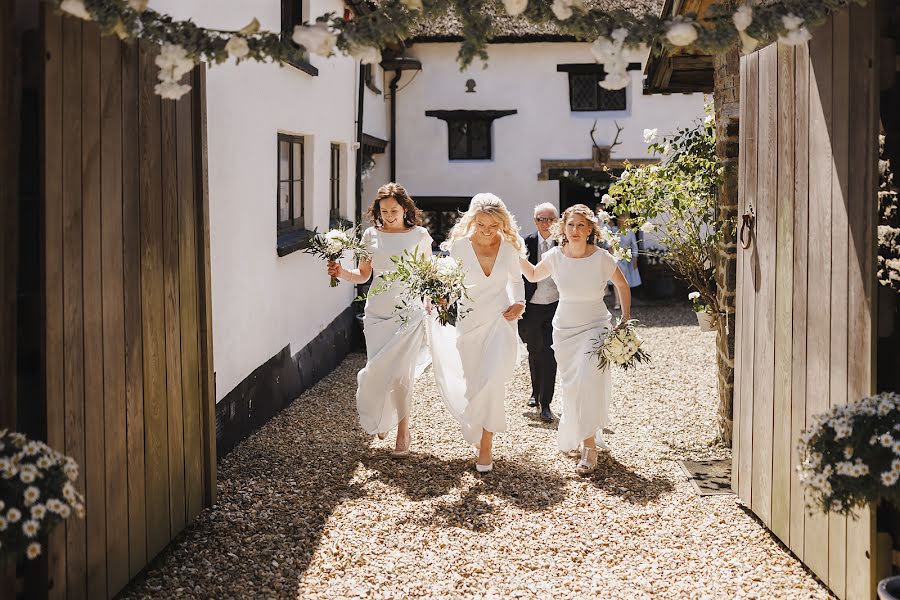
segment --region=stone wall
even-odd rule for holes
[[[719,191],[718,210],[721,218],[732,223],[737,223],[738,191],[738,143],[740,104],[740,59],[737,47],[714,57],[715,79],[714,100],[717,128],[717,155],[725,167],[725,175]],[[734,226],[726,227],[719,248],[716,267],[717,295],[721,314],[718,320],[717,347],[719,401],[718,424],[719,434],[723,442],[730,445],[732,440],[735,329],[736,259],[736,230]]]

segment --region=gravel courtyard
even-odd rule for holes
[[[646,326],[642,334],[654,362],[629,373],[614,372],[610,454],[601,454],[601,468],[589,479],[573,475],[577,460],[560,454],[555,448],[555,425],[544,425],[526,405],[530,389],[526,363],[521,364],[507,394],[508,432],[495,436],[495,472],[480,477],[473,469],[475,452],[466,445],[435,391],[430,369],[417,381],[411,457],[400,462],[389,457],[394,439],[374,440],[357,428],[354,398],[356,373],[365,363],[363,354],[353,354],[335,371],[220,462],[217,505],[200,516],[121,596],[125,598],[404,598],[409,597],[674,598],[830,598],[826,589],[732,496],[697,497],[675,461],[685,459],[729,458],[729,450],[714,444],[716,403],[714,334],[701,334],[688,307],[642,307],[633,312]]]

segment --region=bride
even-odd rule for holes
[[[491,193],[481,193],[472,198],[468,211],[462,215],[442,246],[464,266],[467,297],[460,301],[458,308],[460,316],[455,327],[455,340],[447,339],[443,343],[435,338],[453,331],[453,327],[433,327],[432,353],[437,384],[452,414],[461,424],[465,439],[479,449],[476,470],[483,473],[492,471],[492,442],[494,433],[506,431],[505,398],[505,384],[511,378],[517,362],[518,338],[516,323],[525,310],[524,287],[519,260],[526,252],[513,217],[499,198]],[[454,341],[457,353],[451,352]]]
[[[387,432],[397,427],[396,445],[392,456],[399,458],[408,456],[410,444],[409,421],[415,377],[428,363],[422,360],[425,338],[425,311],[421,303],[410,310],[408,323],[403,326],[395,313],[398,283],[367,298],[363,322],[367,353],[367,365],[358,373],[357,407],[361,426],[366,431],[383,439]],[[360,260],[358,269],[347,270],[336,262],[328,262],[329,275],[357,284],[365,283],[374,271],[373,289],[381,283],[381,276],[394,268],[391,257],[415,250],[430,257],[432,238],[421,225],[421,213],[401,184],[389,183],[380,188],[366,216],[375,224],[363,233],[362,241],[369,250],[372,258]]]

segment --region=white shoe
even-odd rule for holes
[[[587,448],[586,446],[583,450],[581,459],[576,468],[576,473],[580,476],[585,476],[591,474],[597,469],[598,461],[598,456],[597,449],[593,448]]]
[[[478,464],[476,461],[475,467],[477,472],[482,473],[487,473],[492,471],[493,467],[493,463],[490,463],[486,465]]]
[[[603,437],[602,433],[598,432],[595,437],[595,442],[597,450],[609,450],[609,446],[605,441]]]

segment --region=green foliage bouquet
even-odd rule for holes
[[[41,442],[28,440],[23,434],[4,430],[0,432],[0,555],[20,556],[23,552],[28,559],[35,559],[43,552],[38,538],[73,513],[81,519],[84,515],[84,499],[75,489],[73,483],[78,478],[78,465],[73,459],[65,456]]]
[[[801,482],[807,490],[812,505],[824,510],[844,514],[851,514],[854,508],[874,503],[883,498],[900,508],[900,395],[893,393],[881,393],[856,402],[834,407],[827,413],[817,416],[813,425],[801,435],[798,451],[802,462],[798,467]]]
[[[358,228],[334,228],[323,234],[316,234],[310,239],[309,246],[302,251],[321,257],[328,261],[339,261],[346,251],[351,251],[357,260],[370,257],[370,252],[363,244],[358,235]],[[330,287],[336,287],[340,281],[336,278],[331,276]]]
[[[465,272],[460,262],[455,258],[448,256],[427,256],[417,250],[412,251],[407,250],[400,256],[395,256],[391,259],[396,266],[395,270],[382,275],[383,284],[372,293],[380,293],[396,282],[402,283],[402,290],[399,295],[399,304],[395,307],[404,325],[408,323],[409,310],[413,305],[423,301],[428,303],[436,311],[438,320],[441,325],[455,325],[458,319],[463,317],[458,308],[458,301],[466,297]]]
[[[608,205],[614,213],[632,212],[634,224],[644,230],[657,229],[659,242],[667,248],[664,260],[682,280],[699,293],[699,304],[708,307],[712,313],[718,312],[715,276],[715,261],[718,243],[727,227],[734,227],[734,223],[720,219],[716,210],[716,199],[723,172],[716,156],[716,132],[711,107],[707,107],[709,116],[690,127],[680,129],[673,135],[658,138],[656,130],[645,130],[645,139],[651,152],[663,158],[661,164],[628,167],[610,188]],[[660,225],[650,224],[659,217]]]

